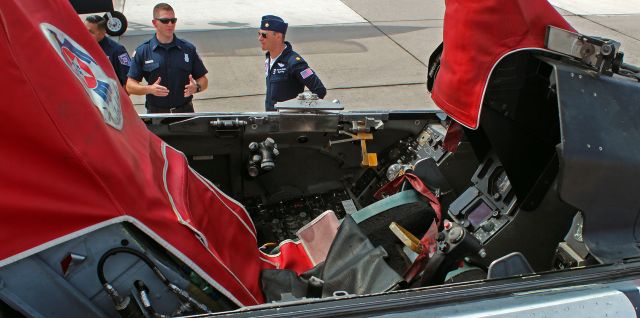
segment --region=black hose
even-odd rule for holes
[[[104,285],[108,283],[104,275],[104,264],[109,257],[116,254],[120,253],[124,253],[129,254],[136,256],[145,262],[148,267],[159,277],[162,282],[166,285],[170,284],[170,281],[161,273],[159,269],[151,260],[151,259],[144,254],[136,250],[126,247],[118,247],[109,250],[103,254],[99,261],[97,265],[97,271],[98,277],[102,285]]]
[[[141,252],[131,248],[125,247],[118,247],[109,250],[102,255],[97,265],[97,271],[98,277],[102,285],[106,287],[108,285],[110,286],[104,275],[104,264],[110,256],[120,253],[130,254],[136,256],[147,264],[147,265],[156,275],[180,300],[188,303],[194,306],[201,311],[205,313],[209,312],[208,308],[194,299],[185,291],[170,282],[153,262],[150,258]]]

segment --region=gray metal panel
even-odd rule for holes
[[[0,268],[0,299],[29,317],[117,317],[112,301],[102,288],[97,276],[96,267],[99,258],[109,249],[120,246],[123,240],[128,241],[129,247],[146,253],[168,279],[185,290],[190,283],[179,275],[176,269],[166,265],[154,255],[153,251],[142,243],[139,238],[120,224],[114,224],[60,244],[32,256]],[[174,309],[179,307],[179,301],[142,261],[129,255],[114,255],[105,264],[105,276],[122,295],[128,295],[132,289],[133,281],[137,279],[143,280],[150,289],[154,308],[161,313],[172,313]],[[60,261],[70,252],[87,257],[83,262],[70,266],[67,274],[63,273]]]
[[[594,256],[604,262],[614,262],[626,258],[640,256],[640,250],[637,246],[637,217],[640,210],[640,196],[637,192],[640,187],[640,84],[625,78],[598,76],[593,72],[557,62],[550,62],[556,69],[559,100],[562,142],[559,148],[560,158],[560,194],[562,199],[583,211],[585,216],[584,233],[585,242]]]
[[[450,305],[407,313],[396,313],[370,317],[466,317],[470,318],[489,317],[511,318],[530,317],[577,317],[581,318],[588,317],[636,317],[634,306],[623,292],[606,288],[595,287],[583,290],[576,291],[557,289],[559,290],[549,290],[545,292],[524,294],[492,300],[462,303],[454,307]]]

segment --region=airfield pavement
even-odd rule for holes
[[[274,14],[283,17],[289,24],[287,39],[298,53],[302,55],[321,78],[328,90],[327,99],[338,99],[349,110],[372,109],[428,109],[436,107],[425,88],[428,57],[441,41],[445,0],[296,0],[249,1],[241,0],[169,0],[178,18],[177,35],[194,43],[209,72],[209,90],[195,96],[194,105],[197,112],[260,111],[264,110],[264,54],[260,49],[256,34],[261,15]],[[621,41],[626,63],[640,65],[640,0],[549,0],[580,33],[610,38]],[[131,53],[135,47],[153,34],[152,9],[158,0],[114,0],[115,9],[124,13],[129,22],[128,30],[123,36],[116,38]],[[144,112],[144,96],[131,96],[138,112]]]

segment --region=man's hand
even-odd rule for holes
[[[192,75],[189,75],[189,84],[185,85],[184,93],[184,97],[188,97],[196,93],[197,91],[197,84],[195,80],[193,79]]]
[[[149,93],[155,96],[164,97],[164,96],[168,96],[169,92],[169,90],[165,87],[161,85],[160,86],[161,77],[158,77],[156,81],[151,85],[149,85]]]

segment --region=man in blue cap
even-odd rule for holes
[[[267,51],[265,60],[266,92],[265,107],[267,111],[273,111],[275,103],[292,99],[304,91],[305,85],[313,93],[317,94],[319,98],[324,98],[326,94],[326,89],[318,77],[301,56],[294,51],[291,44],[284,40],[288,25],[282,18],[272,15],[262,16],[260,31],[258,31],[258,39],[261,45],[262,51]]]

